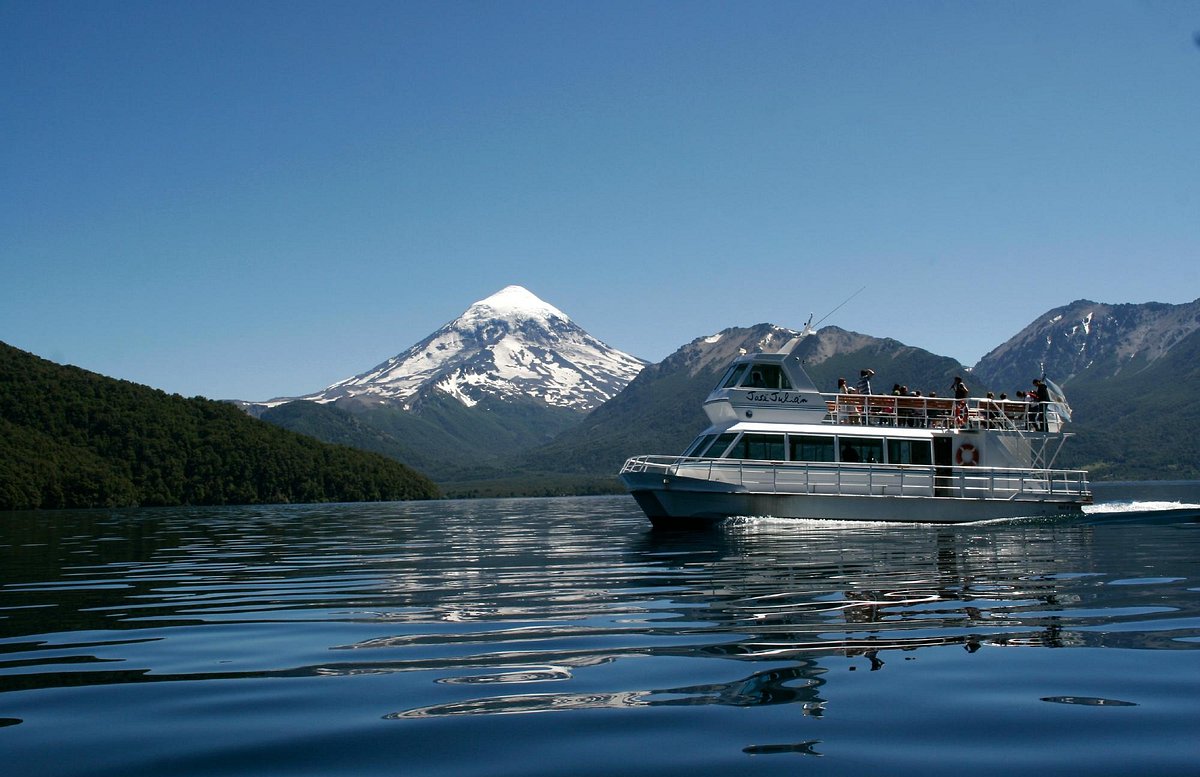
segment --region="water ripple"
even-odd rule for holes
[[[838,750],[832,720],[849,708],[868,718],[881,697],[929,731],[970,719],[964,710],[1009,709],[995,700],[1015,698],[1013,719],[1032,715],[1024,701],[1061,716],[1065,705],[1154,709],[1152,692],[1178,706],[1193,700],[1196,683],[1187,679],[1200,647],[1200,535],[1191,530],[1195,514],[1139,523],[1128,511],[1109,524],[1101,514],[1074,521],[1027,521],[959,527],[826,525],[819,522],[738,521],[711,533],[653,533],[626,500],[591,500],[71,513],[0,523],[0,727],[10,739],[43,719],[46,700],[117,699],[142,725],[115,723],[127,746],[154,726],[148,715],[193,710],[198,695],[230,708],[285,687],[286,702],[312,716],[307,735],[333,720],[396,720],[385,736],[416,737],[422,721],[529,720],[631,716],[630,733],[649,723],[655,737],[677,736],[667,723],[722,720],[732,732],[719,735],[739,758],[828,755]],[[1178,682],[1149,690],[1137,682],[1139,662],[1172,660]],[[769,731],[722,716],[731,709],[756,710],[753,723],[784,707],[792,715]],[[830,724],[821,740],[795,730],[813,717]],[[969,699],[932,720],[928,710]],[[237,727],[206,724],[236,741]],[[881,740],[903,750],[895,736],[884,733]],[[258,710],[265,731],[273,713]],[[945,699],[928,689],[955,688]]]

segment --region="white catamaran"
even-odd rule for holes
[[[1048,402],[1026,402],[818,392],[794,351],[811,329],[807,328],[777,353],[753,353],[737,358],[703,404],[711,425],[679,456],[647,455],[627,459],[620,473],[622,481],[655,526],[683,528],[708,525],[732,516],[951,523],[1003,518],[1076,514],[1092,500],[1086,471],[1051,469],[1065,438],[1071,411],[1056,386]]]

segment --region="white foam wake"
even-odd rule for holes
[[[1200,504],[1185,503],[1176,501],[1132,501],[1128,502],[1109,502],[1085,506],[1084,513],[1091,514],[1132,513],[1168,510],[1191,509],[1200,509]]]

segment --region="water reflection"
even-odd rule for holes
[[[1042,701],[1064,704],[1068,704],[1090,706],[1122,706],[1126,707],[1139,706],[1135,703],[1126,701],[1111,699],[1092,697],[1058,696],[1056,697],[1043,697]]]
[[[585,708],[706,704],[741,706],[799,703],[805,715],[819,716],[827,700],[822,695],[827,658],[862,659],[863,670],[881,671],[895,653],[957,646],[970,655],[985,647],[1088,647],[1179,648],[1196,631],[1196,599],[1185,586],[1185,577],[1140,578],[1144,591],[1120,590],[1130,582],[1111,571],[1151,562],[1132,547],[1133,534],[1090,518],[1070,522],[1001,523],[967,527],[875,526],[759,521],[736,522],[710,534],[646,532],[632,542],[622,568],[639,574],[605,587],[608,609],[624,607],[624,646],[597,652],[552,651],[553,660],[565,668],[578,667],[582,659],[649,657],[715,658],[771,665],[726,682],[676,687],[649,687],[606,693],[548,693],[503,695],[411,708],[390,717],[553,711]],[[612,620],[604,628],[592,625],[575,630],[575,638],[615,634]],[[1197,512],[1172,516],[1171,527],[1195,526]],[[538,640],[537,628],[520,632],[521,640]],[[1179,560],[1194,570],[1194,563],[1182,555]]]
[[[1057,648],[1086,641],[1065,629],[1061,613],[1077,605],[1082,594],[1068,590],[1060,573],[1064,560],[1074,560],[1073,575],[1087,574],[1092,564],[1089,527],[1039,524],[955,529],[899,526],[859,527],[808,524],[798,528],[773,522],[755,522],[729,528],[714,539],[723,545],[718,558],[701,565],[698,559],[673,555],[669,567],[704,569],[693,581],[697,594],[682,598],[689,618],[721,625],[721,630],[745,635],[735,643],[712,646],[705,650],[727,656],[779,658],[811,653],[869,656],[873,670],[881,667],[879,652],[959,644],[973,651],[983,644],[1036,644]],[[654,554],[673,547],[672,539],[648,538],[645,553]],[[1106,609],[1105,618],[1118,614]]]
[[[792,705],[804,716],[821,717],[829,702],[828,679],[832,666],[886,674],[896,658],[939,649],[1123,647],[1138,649],[1195,649],[1200,643],[1195,510],[1175,510],[1160,518],[1124,514],[1059,522],[1021,522],[948,527],[745,521],[701,533],[653,532],[625,498],[276,508],[72,513],[6,519],[0,530],[0,693],[93,685],[267,678],[391,678],[402,683],[405,700],[377,713],[390,719],[610,708]],[[761,753],[812,750],[812,741],[791,745],[758,745]],[[1058,696],[1045,700],[1083,705],[1085,697]]]

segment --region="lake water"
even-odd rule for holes
[[[1102,504],[1081,520],[1004,522],[955,527],[740,520],[700,533],[655,533],[629,497],[0,514],[0,771],[7,775],[483,775],[1004,774],[1200,774],[1200,487],[1185,483],[1166,498]]]

